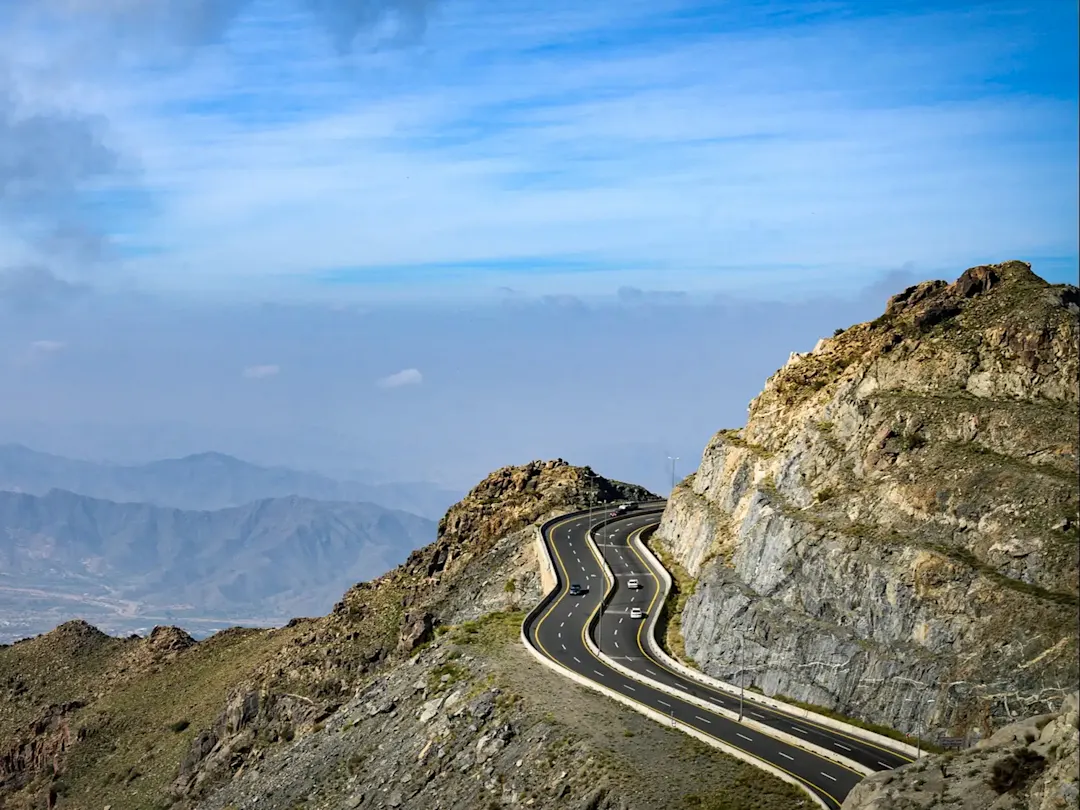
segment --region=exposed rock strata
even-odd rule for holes
[[[1030,810],[1060,810],[1077,807],[1080,802],[1080,770],[1078,718],[1079,695],[1075,693],[1067,698],[1059,713],[1035,716],[1006,726],[973,748],[958,753],[933,756],[896,770],[877,774],[860,783],[845,800],[842,810]]]
[[[969,269],[955,283],[925,282],[892,297],[883,316],[820,341],[811,353],[794,355],[751,404],[745,428],[718,432],[705,449],[700,468],[674,491],[657,537],[698,581],[681,619],[686,651],[706,673],[778,693],[923,735],[985,733],[1018,714],[1055,709],[1077,682],[1078,466],[1078,297],[1076,287],[1048,285],[1021,262]]]

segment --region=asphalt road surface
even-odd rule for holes
[[[628,542],[632,535],[657,524],[664,504],[660,502],[612,520],[606,510],[573,514],[545,525],[544,538],[555,564],[559,587],[528,617],[526,635],[540,652],[579,675],[603,685],[640,704],[671,717],[791,775],[832,808],[839,808],[846,794],[864,777],[861,773],[804,748],[777,739],[641,681],[651,681],[738,713],[740,697],[708,687],[667,668],[655,654],[655,644],[644,631],[644,619],[631,619],[630,610],[639,606],[646,617],[659,608],[660,580]],[[890,769],[910,761],[908,757],[830,728],[748,701],[744,701],[744,716],[845,757],[874,770]],[[601,562],[585,540],[591,525],[598,547],[615,575],[614,589],[607,604],[600,610],[607,585]],[[584,635],[591,626],[593,640],[603,653],[639,675],[642,680],[633,679],[608,666],[588,648]],[[571,583],[587,590],[580,596],[568,595]],[[626,584],[633,577],[642,587],[633,591]]]

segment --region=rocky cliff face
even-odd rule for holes
[[[1077,683],[1078,467],[1078,290],[1046,283],[1021,262],[968,269],[955,283],[924,282],[891,298],[882,317],[823,338],[810,354],[794,354],[751,404],[745,428],[718,432],[705,449],[699,470],[675,489],[657,537],[698,582],[681,619],[687,654],[706,672],[915,733],[983,734],[1020,713],[1052,710]]]
[[[843,810],[1030,810],[1060,810],[1077,807],[1080,797],[1080,771],[1078,713],[1080,694],[1074,693],[1066,699],[1059,712],[1035,716],[1006,726],[973,748],[959,753],[933,756],[896,770],[872,776],[856,787],[844,802]]]

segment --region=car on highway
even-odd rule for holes
[[[637,503],[633,502],[621,504],[615,509],[610,512],[608,516],[615,517],[634,510],[637,508]]]
[[[627,587],[630,589],[640,589],[641,586],[639,581],[635,578],[630,578],[627,583]]]
[[[644,614],[641,608],[636,607],[632,608],[631,607],[630,616],[631,619],[642,619]]]
[[[574,596],[583,595],[586,591],[586,589],[583,589],[581,585],[577,583],[571,583],[569,591],[569,595]]]

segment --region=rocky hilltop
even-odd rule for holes
[[[83,622],[71,622],[36,638],[0,648],[0,806],[8,810],[102,810],[249,810],[428,808],[565,807],[598,810],[785,810],[810,806],[794,788],[572,684],[537,663],[518,642],[523,610],[540,594],[533,528],[540,521],[587,504],[654,497],[640,488],[613,482],[560,460],[499,469],[479,484],[440,521],[437,539],[390,573],[349,590],[328,617],[295,620],[279,630],[227,630],[198,643],[176,628],[158,628],[148,637],[111,638]]]
[[[1078,574],[1078,289],[1046,283],[1021,261],[968,269],[955,282],[927,281],[890,298],[883,316],[823,338],[809,354],[793,354],[750,405],[745,427],[718,432],[705,449],[698,471],[676,487],[656,537],[697,582],[680,619],[686,653],[704,671],[727,680],[743,677],[745,684],[916,734],[978,737],[1016,716],[1055,710],[1078,683],[1077,642]]]
[[[857,786],[844,801],[843,810],[937,810],[944,807],[953,810],[1054,810],[1077,807],[1080,802],[1080,729],[1078,718],[1079,692],[1066,698],[1058,712],[1039,715],[1005,726],[970,750],[929,757],[896,770],[873,775]]]

